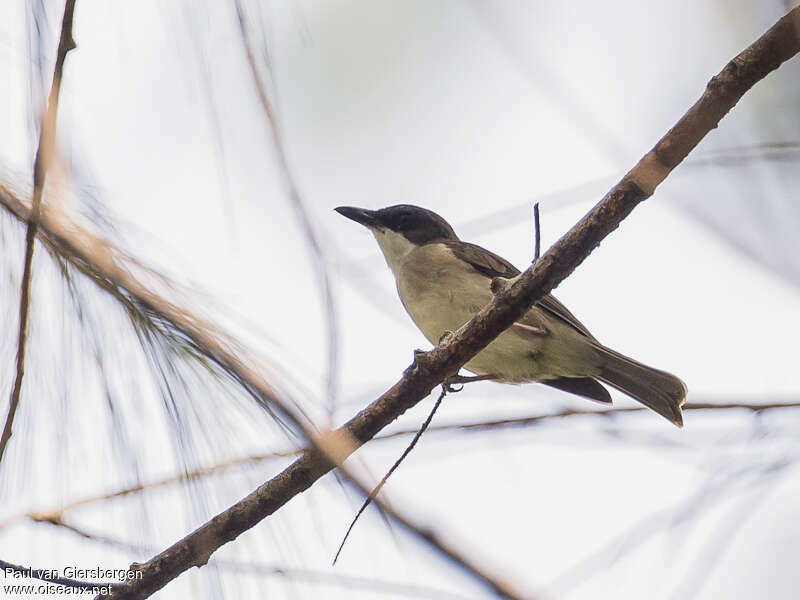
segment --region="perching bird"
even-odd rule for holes
[[[548,294],[464,366],[469,371],[496,381],[509,383],[538,382],[596,401],[611,403],[610,393],[598,382],[605,383],[625,393],[677,425],[682,426],[681,406],[685,400],[687,389],[682,381],[669,373],[646,366],[602,345],[558,300]],[[395,278],[399,296],[406,310],[428,340],[436,345],[446,332],[457,330],[492,300],[491,281],[498,277],[510,279],[519,275],[520,271],[503,258],[481,247],[460,240],[450,225],[439,215],[427,209],[410,205],[397,205],[374,211],[356,207],[337,207],[335,211],[365,226],[373,233]]]

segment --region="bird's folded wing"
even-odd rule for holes
[[[477,245],[457,240],[449,240],[443,242],[457,258],[469,264],[477,271],[490,278],[501,277],[510,279],[519,275],[520,271],[512,264],[498,255]],[[584,325],[558,300],[548,293],[538,302],[537,306],[575,328],[579,332],[591,339],[595,340]],[[534,327],[540,327],[540,323],[535,319],[528,319],[524,317],[519,321],[523,324]]]

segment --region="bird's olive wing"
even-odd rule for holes
[[[519,270],[508,261],[492,252],[474,244],[454,240],[444,242],[456,257],[468,263],[481,274],[491,278],[497,277],[512,278],[520,274]],[[537,306],[575,328],[579,332],[591,339],[595,339],[581,322],[559,301],[553,295],[548,294],[538,302]],[[520,321],[525,322],[524,316]]]
[[[520,272],[515,266],[503,258],[479,246],[465,242],[454,240],[448,240],[443,242],[453,253],[459,259],[470,264],[476,270],[482,274],[490,278],[498,277],[511,278],[517,276]]]
[[[570,325],[578,331],[592,340],[596,340],[581,322],[559,301],[552,295],[548,294],[537,303],[538,307],[545,310]]]

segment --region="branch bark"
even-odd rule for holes
[[[419,355],[401,379],[377,400],[335,432],[362,444],[401,414],[428,395],[432,389],[476,354],[531,306],[572,272],[611,231],[640,203],[649,197],[656,188],[755,83],[800,51],[800,7],[790,12],[760,38],[731,61],[708,85],[703,95],[678,122],[600,202],[541,258],[450,339],[430,352]],[[145,598],[190,567],[203,565],[214,551],[272,514],[297,494],[301,493],[334,467],[330,459],[316,448],[306,452],[284,471],[249,495],[146,563],[136,567],[143,575],[142,579],[130,580],[107,597],[117,599]],[[487,581],[495,593],[510,598],[507,588]],[[351,451],[349,446],[339,458],[344,459]]]
[[[40,214],[40,208],[48,168],[55,151],[55,137],[58,102],[64,65],[67,53],[75,47],[72,30],[75,0],[66,0],[52,82],[47,105],[41,126],[37,150],[34,162],[32,207],[27,225],[23,272],[21,281],[19,319],[15,378],[10,397],[8,411],[3,430],[0,436],[0,464],[12,435],[15,416],[20,402],[22,385],[24,379],[27,336],[29,324],[33,253]]]

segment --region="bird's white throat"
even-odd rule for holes
[[[369,228],[376,239],[390,269],[397,278],[401,266],[408,255],[418,246],[411,242],[403,235],[386,228]]]

